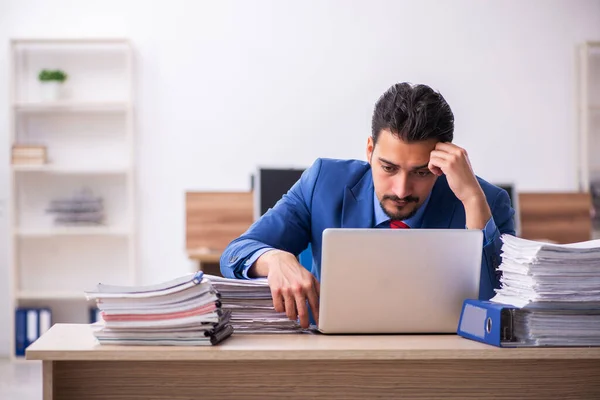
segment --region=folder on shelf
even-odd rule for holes
[[[50,328],[52,324],[51,310],[48,308],[24,308],[23,307],[15,309],[15,356],[24,356],[26,348],[34,342]]]
[[[97,308],[99,307],[90,307],[89,310],[89,323],[92,324],[93,324],[102,320],[101,313],[101,311]]]
[[[52,324],[52,321],[51,312],[49,308],[42,308],[38,310],[38,325],[39,329],[38,334],[38,338],[42,336],[45,332],[49,330]]]
[[[25,309],[18,308],[15,312],[15,356],[25,356],[25,348],[27,347],[26,336],[27,322]]]
[[[39,334],[39,313],[37,309],[28,309],[26,316],[26,341],[28,346],[34,342],[38,338]]]

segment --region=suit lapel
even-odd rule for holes
[[[424,229],[445,229],[450,228],[452,220],[458,201],[451,189],[449,187],[445,176],[443,176],[438,178],[432,190],[432,194],[423,218],[422,227]]]
[[[373,225],[373,185],[370,167],[355,186],[351,188],[345,187],[342,209],[341,228],[371,228]]]
[[[343,200],[341,224],[341,228],[369,228],[373,227],[374,216],[373,213],[373,183],[370,167],[358,183],[352,188],[346,187]],[[432,190],[431,197],[424,214],[421,228],[426,229],[446,229],[451,227],[452,219],[459,201],[449,187],[445,175],[438,178]]]

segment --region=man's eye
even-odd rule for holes
[[[385,165],[382,165],[382,168],[384,171],[389,173],[393,171],[393,167]]]
[[[416,174],[420,177],[426,177],[432,174],[431,173],[429,170],[422,170],[420,171],[416,171]]]

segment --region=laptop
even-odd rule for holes
[[[478,298],[483,244],[483,232],[479,230],[439,229],[366,229],[330,228],[323,231],[319,316],[318,330],[324,334],[456,333],[463,301],[468,298]]]

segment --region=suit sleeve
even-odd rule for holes
[[[301,177],[284,196],[243,234],[231,242],[224,251],[220,259],[220,269],[224,277],[244,279],[245,275],[244,271],[248,268],[247,262],[255,252],[263,249],[272,248],[283,250],[298,255],[307,247],[311,236],[311,210],[313,194],[321,169],[322,160],[317,159],[314,164],[303,173]]]
[[[484,291],[488,293],[481,293],[480,297],[487,300],[494,296],[493,288],[499,288],[501,272],[496,269],[501,263],[500,251],[503,243],[499,237],[503,234],[515,235],[514,216],[515,212],[511,205],[509,196],[505,190],[501,190],[492,203],[492,217],[486,226],[484,233],[484,244],[482,256],[482,271],[486,272],[490,283],[489,290]]]

